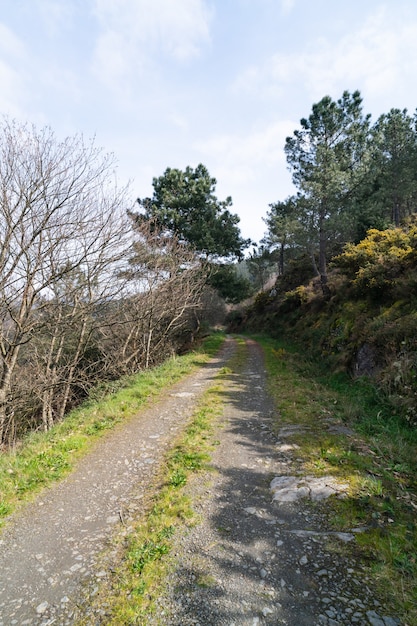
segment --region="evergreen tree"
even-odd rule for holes
[[[352,94],[346,91],[338,101],[333,101],[328,95],[312,107],[312,112],[308,119],[301,119],[301,129],[294,131],[293,136],[287,138],[285,148],[287,161],[292,171],[294,182],[309,209],[311,227],[318,246],[318,266],[323,292],[327,294],[327,262],[329,243],[337,235],[342,240],[351,229],[355,218],[353,211],[349,212],[354,195],[364,174],[364,164],[368,155],[369,117],[362,114],[362,99],[358,90]]]
[[[415,124],[415,119],[408,115],[407,110],[391,109],[390,113],[381,115],[372,130],[372,135],[374,148],[373,157],[374,172],[373,193],[371,199],[371,206],[378,207],[382,219],[398,227],[404,218],[410,215],[415,209],[417,198],[417,138]]]
[[[188,166],[184,171],[177,169],[167,168],[162,176],[153,179],[153,198],[137,199],[142,211],[134,217],[139,221],[153,219],[158,227],[178,237],[182,241],[187,243],[196,251],[207,258],[241,258],[250,241],[242,239],[238,225],[241,218],[229,211],[233,200],[229,197],[220,202],[215,195],[216,179],[211,177],[206,167],[200,163],[195,169]]]

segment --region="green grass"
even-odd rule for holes
[[[346,530],[357,527],[366,527],[368,531],[357,534],[357,544],[379,593],[384,596],[387,604],[409,626],[417,623],[417,528],[415,522],[417,507],[417,431],[398,416],[392,414],[390,407],[384,403],[370,384],[363,380],[353,381],[341,374],[329,372],[318,363],[311,361],[294,346],[287,342],[273,340],[267,337],[257,337],[264,349],[269,378],[269,387],[277,408],[276,430],[286,424],[299,424],[304,430],[292,436],[292,441],[298,444],[297,457],[300,470],[320,475],[330,474],[350,484],[348,498],[332,499],[325,504],[331,515],[331,520],[336,530]],[[352,428],[353,435],[348,436],[329,431],[330,424]]]
[[[199,349],[183,356],[171,358],[159,367],[97,389],[91,395],[90,399],[67,416],[64,421],[56,425],[48,433],[32,433],[19,443],[14,450],[3,452],[0,456],[0,524],[20,505],[31,498],[43,488],[63,478],[73,469],[78,460],[90,450],[92,445],[108,431],[124,420],[131,418],[142,408],[176,382],[209,360],[218,350],[224,339],[222,333],[216,333],[207,338]]]

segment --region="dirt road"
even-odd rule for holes
[[[61,483],[46,491],[11,521],[0,536],[0,626],[16,626],[56,624],[60,626],[73,623],[72,617],[79,587],[87,581],[92,573],[99,581],[104,572],[96,572],[94,566],[98,555],[112,535],[135,514],[140,514],[142,510],[141,502],[161,460],[173,437],[183,428],[192,412],[196,400],[212,382],[219,368],[227,361],[234,347],[230,342],[213,362],[168,391],[163,399],[128,422],[120,425],[98,444],[92,452],[80,462],[76,470]]]
[[[326,506],[327,497],[343,495],[344,486],[333,483],[330,477],[318,481],[313,477],[300,475],[300,466],[297,462],[297,448],[290,441],[295,429],[289,425],[279,427],[279,417],[266,392],[266,379],[261,350],[255,342],[248,341],[249,357],[240,374],[229,377],[223,429],[217,434],[221,443],[213,457],[214,475],[209,482],[194,481],[190,492],[203,522],[177,541],[177,568],[169,580],[165,597],[160,600],[158,614],[148,623],[174,626],[256,626],[267,625],[310,626],[336,626],[356,624],[360,626],[395,626],[400,623],[381,606],[372,588],[372,581],[353,553],[357,528],[349,532],[340,532],[328,526]]]
[[[165,594],[158,603],[160,609],[145,623],[178,626],[253,626],[285,624],[291,626],[398,626],[399,622],[381,605],[372,588],[372,581],[354,554],[357,529],[342,533],[330,528],[326,516],[326,498],[343,492],[343,485],[334,485],[330,479],[317,485],[311,477],[300,475],[296,448],[291,442],[291,427],[273,428],[278,416],[266,391],[266,379],[261,350],[255,342],[248,342],[248,357],[241,371],[228,376],[223,424],[217,435],[220,443],[213,457],[214,472],[191,482],[188,487],[202,522],[175,539],[176,568],[167,581]],[[233,343],[230,339],[224,353],[210,365],[171,390],[169,396],[108,436],[64,482],[50,490],[15,519],[0,539],[0,626],[20,625],[74,624],[72,606],[82,583],[94,584],[107,574],[94,568],[98,553],[123,522],[141,511],[141,501],[155,469],[174,434],[184,426],[199,394],[211,384],[217,371],[233,351]],[[91,624],[102,624],[99,615]]]

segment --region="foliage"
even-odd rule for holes
[[[286,293],[285,301],[287,306],[291,309],[300,307],[303,304],[307,302],[308,298],[307,292],[305,287],[302,285],[297,287],[293,290]]]
[[[124,365],[128,372],[154,365],[170,353],[178,351],[182,344],[193,340],[199,326],[198,313],[209,267],[191,250],[174,235],[168,236],[160,231],[153,222],[144,222],[135,225],[135,238],[128,268],[122,274],[128,284],[128,291],[132,293],[128,298],[129,307],[123,307],[122,314],[126,322],[125,329],[116,326],[113,342],[119,342],[120,347],[117,356],[117,362]]]
[[[411,425],[417,425],[416,405],[417,401],[417,292],[416,225],[412,222],[404,228],[381,231],[372,228],[365,239],[357,245],[348,244],[342,254],[335,258],[329,278],[330,299],[324,299],[314,280],[297,287],[284,290],[277,281],[277,294],[274,299],[259,299],[240,316],[240,324],[251,330],[261,329],[277,336],[289,335],[303,346],[303,350],[318,362],[321,361],[334,370],[346,372],[354,377],[367,376],[371,378],[376,390],[385,398],[394,413],[400,416]]]
[[[370,229],[382,230],[403,225],[415,210],[417,198],[417,118],[408,114],[406,110],[393,109],[381,115],[371,127],[370,116],[362,115],[362,102],[359,92],[345,92],[340,100],[334,101],[327,96],[313,106],[311,116],[300,121],[300,127],[286,140],[285,151],[298,194],[272,204],[265,220],[268,228],[264,241],[269,249],[280,251],[280,274],[288,272],[288,260],[307,254],[311,261],[314,274],[320,275],[325,291],[328,261],[340,254],[345,243],[358,244]]]
[[[296,288],[301,285],[306,284],[314,278],[314,273],[312,268],[311,259],[305,254],[289,260],[285,272],[277,278],[276,285],[277,294],[281,294]]]
[[[239,303],[252,295],[253,291],[252,285],[248,279],[242,276],[238,275],[235,264],[211,264],[211,272],[208,279],[208,284],[228,303]]]
[[[346,91],[338,101],[333,101],[328,95],[318,103],[313,105],[310,117],[300,121],[301,129],[294,131],[293,136],[287,138],[285,148],[287,161],[292,171],[294,183],[304,197],[304,203],[310,216],[311,229],[314,233],[318,252],[318,267],[324,292],[326,291],[327,273],[328,242],[346,230],[350,222],[350,215],[347,209],[353,191],[358,182],[364,175],[364,168],[369,130],[369,117],[362,114],[362,100],[358,90],[352,94]]]
[[[229,209],[233,200],[229,197],[220,202],[215,195],[216,179],[211,177],[206,167],[200,164],[194,169],[189,166],[183,171],[178,169],[167,168],[162,176],[153,179],[154,192],[152,198],[137,199],[142,212],[135,214],[131,213],[139,223],[143,220],[155,220],[158,227],[178,236],[180,240],[186,242],[199,253],[207,257],[241,258],[245,247],[250,243],[242,239],[238,228],[239,218],[236,214],[232,214]]]
[[[407,230],[398,228],[381,231],[374,229],[369,230],[366,237],[356,245],[348,244],[343,253],[333,259],[333,264],[346,274],[356,288],[358,295],[367,296],[381,295],[386,299],[389,291],[392,297],[393,293],[399,291],[399,281],[403,276],[409,281],[411,271],[417,269],[417,254],[416,250],[417,238],[417,227],[413,226]]]
[[[373,165],[372,169],[374,190],[371,202],[379,206],[383,216],[387,222],[399,227],[401,223],[414,209],[417,198],[417,178],[416,173],[417,143],[416,124],[415,119],[408,115],[407,110],[391,109],[389,113],[381,115],[372,129],[373,159]]]
[[[268,228],[268,231],[263,240],[268,250],[273,250],[278,252],[278,275],[283,276],[288,267],[288,260],[306,251],[314,258],[316,247],[316,243],[312,235],[309,220],[309,211],[304,211],[305,203],[301,196],[291,196],[284,201],[270,204],[270,208],[264,220]]]
[[[0,445],[13,445],[29,430],[49,430],[87,397],[92,387],[162,362],[165,358],[191,344],[202,322],[199,315],[206,275],[203,261],[174,235],[168,237],[151,222],[143,220],[132,236],[132,224],[127,211],[131,206],[127,188],[119,189],[114,179],[114,158],[80,136],[58,140],[49,128],[38,129],[5,119],[0,127],[0,183],[2,190],[0,209],[0,228],[2,243],[0,254]]]
[[[278,267],[277,260],[277,254],[269,248],[262,244],[258,248],[254,247],[246,260],[246,264],[249,274],[256,289],[260,290],[264,290],[269,279],[275,275],[276,275]]]
[[[259,292],[255,297],[253,304],[251,307],[252,308],[256,311],[262,312],[260,311],[262,311],[271,304],[272,300],[272,299],[267,292]]]
[[[41,426],[46,430],[57,420],[61,419],[77,393],[82,396],[91,379],[91,372],[85,359],[97,330],[97,311],[103,304],[118,296],[120,286],[113,276],[123,262],[128,245],[129,230],[125,210],[127,203],[127,189],[119,189],[114,181],[114,160],[91,142],[86,143],[80,135],[59,141],[48,127],[41,130],[5,119],[0,129],[0,183],[2,190],[0,209],[0,227],[2,242],[0,257],[0,442],[11,441],[27,427]]]
[[[200,321],[200,334],[203,336],[212,329],[217,327],[223,324],[227,313],[225,301],[224,300],[215,289],[207,285],[202,292],[201,301],[201,312],[199,317]]]

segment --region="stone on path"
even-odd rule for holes
[[[311,476],[280,476],[275,478],[271,481],[270,488],[273,493],[273,501],[282,502],[295,502],[303,498],[308,498],[314,501],[321,501],[333,495],[341,497],[345,494],[348,488],[347,484],[340,483],[330,476],[317,477]]]

